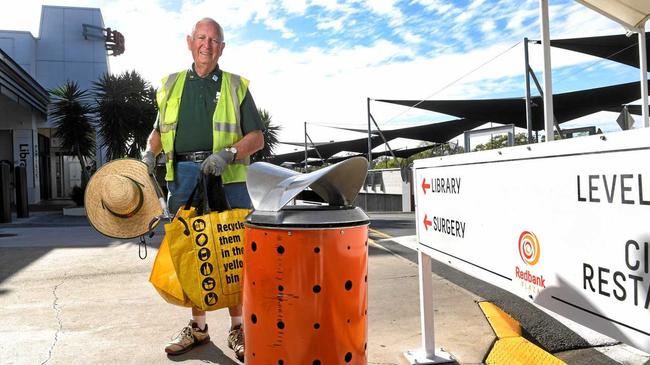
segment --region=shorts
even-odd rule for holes
[[[168,193],[168,197],[167,202],[170,213],[175,215],[179,208],[186,204],[192,192],[199,182],[201,174],[201,162],[182,161],[175,164],[175,172],[174,181],[167,181]],[[231,208],[242,208],[251,209],[252,205],[245,182],[227,184],[223,185],[223,193],[225,193],[225,199]],[[209,174],[206,181],[208,188],[208,198],[210,202],[210,209],[218,211],[227,208],[220,203],[223,198],[217,183],[218,178]],[[191,205],[196,207],[201,203],[202,193],[198,188]]]

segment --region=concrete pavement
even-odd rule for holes
[[[30,218],[16,219],[10,224],[0,224],[0,364],[162,364],[179,362],[188,363],[240,364],[225,343],[225,333],[229,325],[227,312],[223,310],[208,313],[212,341],[186,354],[171,358],[163,352],[163,344],[189,320],[189,310],[166,304],[147,280],[162,234],[161,228],[150,242],[147,259],[139,260],[137,240],[123,241],[107,238],[94,231],[82,217],[64,217],[58,212],[34,212]],[[409,250],[384,237],[381,242],[369,244],[368,364],[404,364],[403,351],[421,348],[419,308],[418,268],[401,249]],[[483,362],[495,339],[495,335],[476,302],[484,298],[433,272],[436,345],[444,347],[460,364],[477,364]],[[586,357],[591,365],[616,363],[593,347],[585,350],[572,350],[558,355],[570,364],[581,364]],[[633,354],[628,364],[639,365],[648,360],[641,355]],[[400,234],[409,232],[396,219],[392,219]],[[373,222],[379,222],[382,217],[373,216]],[[395,241],[408,239],[393,236]]]
[[[161,236],[159,229],[145,260],[139,260],[137,240],[123,241],[107,238],[97,233],[80,218],[50,213],[34,213],[30,218],[0,225],[0,364],[66,364],[77,363],[100,364],[161,364],[174,362],[232,364],[239,363],[226,345],[225,334],[229,324],[227,312],[222,310],[207,314],[212,342],[179,357],[169,358],[163,353],[163,344],[186,323],[189,317],[188,310],[170,305],[163,301],[147,280]],[[371,242],[369,249],[369,327],[368,354],[369,364],[398,364],[402,362],[402,352],[420,347],[419,301],[417,265]],[[477,297],[447,281],[434,276],[436,295],[436,335],[462,363],[479,363],[493,336],[487,323],[475,303]]]

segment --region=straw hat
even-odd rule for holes
[[[148,173],[147,165],[139,160],[131,159],[118,159],[103,165],[91,178],[86,188],[85,195],[85,207],[88,219],[96,230],[104,235],[114,238],[133,238],[145,234],[158,223],[158,217],[162,215],[162,209],[156,193],[155,183]]]

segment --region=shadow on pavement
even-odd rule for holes
[[[592,348],[578,351],[569,351],[557,354],[553,354],[561,360],[569,364],[574,365],[619,365],[620,363],[610,358],[596,350]],[[648,365],[647,361],[645,365]]]
[[[121,245],[131,245],[134,249],[134,255],[138,255],[139,238],[124,240],[113,239],[101,235],[90,225],[86,217],[63,216],[61,212],[41,212],[32,215],[28,218],[14,219],[12,223],[0,224],[0,285],[10,277],[55,249],[64,248],[91,248]],[[158,249],[164,235],[163,223],[155,229],[153,237],[146,236],[147,251],[148,255],[155,255],[155,251],[150,249]],[[0,295],[7,293],[7,289],[0,289]]]
[[[0,283],[1,283],[14,274],[46,254],[53,249],[51,248],[19,248],[14,247],[10,248],[0,248]],[[0,289],[0,295],[6,294],[9,291],[6,289]]]
[[[242,364],[234,361],[225,355],[221,349],[212,342],[195,348],[188,352],[187,353],[175,356],[166,356],[171,361],[178,362],[182,362],[190,360],[199,360],[205,363],[213,363],[223,365],[237,365]]]
[[[375,247],[371,246],[369,246],[368,249],[368,255],[371,256],[380,256],[391,255],[393,254],[389,251]]]

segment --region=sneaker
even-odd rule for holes
[[[208,327],[207,323],[204,330],[200,330],[194,321],[190,321],[190,323],[185,327],[166,345],[165,350],[167,354],[172,356],[182,354],[201,344],[207,343],[210,339],[208,331]]]
[[[241,325],[238,325],[231,329],[228,335],[228,346],[233,349],[238,360],[244,362],[244,333],[243,329]]]

